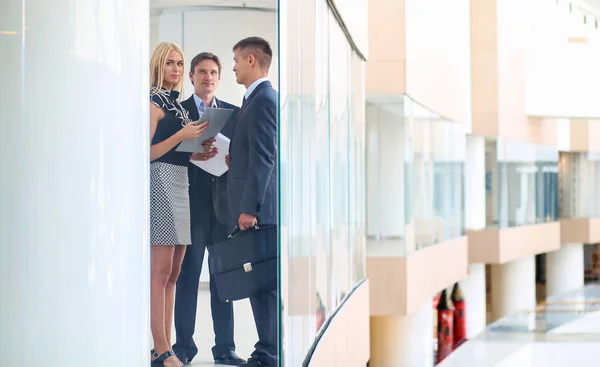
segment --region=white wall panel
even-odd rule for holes
[[[148,235],[149,199],[149,159],[148,0],[90,0],[9,0],[3,2],[0,14],[0,47],[3,57],[0,73],[0,137],[0,231],[2,238],[0,249],[0,350],[3,366],[144,366],[149,364],[149,246]]]

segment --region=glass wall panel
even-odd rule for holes
[[[375,256],[404,256],[424,247],[457,238],[464,234],[464,171],[466,140],[465,128],[462,124],[447,120],[417,103],[406,95],[398,102],[375,104],[370,102],[367,106],[367,118],[368,140],[367,147],[368,189],[368,223],[369,253]]]
[[[508,139],[500,137],[486,141],[486,186],[487,208],[486,223],[489,228],[502,228],[536,224],[546,222],[556,221],[558,217],[558,152],[556,148]]]
[[[350,249],[351,261],[350,268],[351,274],[350,278],[351,284],[356,284],[366,277],[366,154],[365,87],[365,63],[357,54],[353,52],[351,64],[351,94],[350,98],[351,110],[350,133],[350,168],[349,177],[350,193],[349,197],[350,207],[349,213],[350,225]]]
[[[589,218],[600,217],[600,153],[583,153],[561,152],[559,160],[559,175],[560,209],[560,218]]]
[[[387,255],[396,256],[404,254],[403,244],[405,232],[405,218],[404,192],[406,183],[404,171],[405,153],[411,151],[406,147],[405,136],[405,127],[403,115],[403,104],[400,96],[395,100],[380,104],[372,102],[366,104],[366,128],[367,140],[366,169],[367,215],[366,219],[367,235],[369,242],[369,251],[376,251],[376,255]]]
[[[368,53],[368,23],[365,16],[368,10],[368,4],[367,0],[334,0],[332,1],[340,14],[349,33],[350,33],[355,44],[362,54],[367,55]],[[325,0],[316,0],[320,2]]]
[[[343,300],[365,276],[364,203],[364,61],[355,53],[325,0],[292,0],[280,7],[281,70],[280,133],[281,272],[282,301],[284,305],[282,327],[285,365],[300,366],[327,320]]]
[[[349,110],[351,53],[349,44],[339,26],[332,17],[329,22],[330,52],[330,139],[331,143],[330,156],[330,165],[331,169],[330,188],[331,194],[330,198],[331,214],[331,239],[332,251],[335,255],[332,259],[332,287],[331,302],[335,307],[348,290],[349,274],[348,266],[349,262],[349,228],[348,224],[349,216],[349,136],[350,114]]]
[[[329,48],[330,41],[329,36],[329,14],[327,4],[323,1],[314,1],[315,10],[314,14],[315,22],[315,48],[310,53],[315,63],[315,70],[312,76],[315,80],[315,105],[316,109],[315,128],[315,136],[311,139],[315,151],[313,164],[315,168],[314,178],[315,184],[315,200],[316,212],[314,217],[316,229],[312,244],[315,248],[316,296],[316,333],[324,323],[326,315],[332,310],[331,295],[331,276],[330,272],[332,259],[331,247],[330,218],[330,159],[330,129],[329,120],[330,102],[329,87],[330,83]],[[310,334],[307,339],[312,343],[315,334]]]
[[[406,253],[408,254],[417,249],[456,238],[464,235],[464,169],[466,142],[465,128],[462,124],[449,121],[404,96],[404,156],[405,172],[404,177],[405,239]]]

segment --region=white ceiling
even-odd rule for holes
[[[577,1],[576,1],[578,6],[581,11],[588,15],[595,16],[593,17],[600,18],[600,0],[579,0]]]
[[[216,6],[239,7],[267,8],[272,9],[277,9],[277,0],[150,0],[150,6],[152,10],[159,10],[168,8],[198,6]]]

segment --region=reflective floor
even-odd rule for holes
[[[581,289],[558,296],[549,298],[534,310],[521,312],[507,316],[489,325],[486,331],[476,338],[462,345],[438,366],[443,367],[473,366],[482,367],[526,367],[530,366],[551,367],[598,365],[597,358],[600,348],[600,285],[591,285]]]
[[[195,333],[194,338],[199,351],[191,366],[223,366],[214,363],[211,349],[214,344],[214,338],[210,308],[209,290],[201,289],[199,293],[198,307]],[[252,311],[248,300],[234,302],[235,336],[236,352],[241,358],[248,359],[254,348],[254,344],[258,338],[256,332]],[[173,336],[175,332],[173,328]]]

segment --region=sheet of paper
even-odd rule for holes
[[[216,137],[216,136],[229,120],[233,112],[233,109],[210,108],[206,108],[203,114],[198,121],[198,123],[209,121],[208,129],[196,140],[187,140],[180,143],[176,150],[176,151],[193,153],[195,152],[203,152],[202,142]]]
[[[207,172],[215,176],[219,177],[223,175],[228,169],[225,161],[225,157],[227,156],[229,151],[230,139],[220,133],[215,136],[215,145],[218,150],[218,154],[212,158],[206,161],[191,160],[192,163]]]

